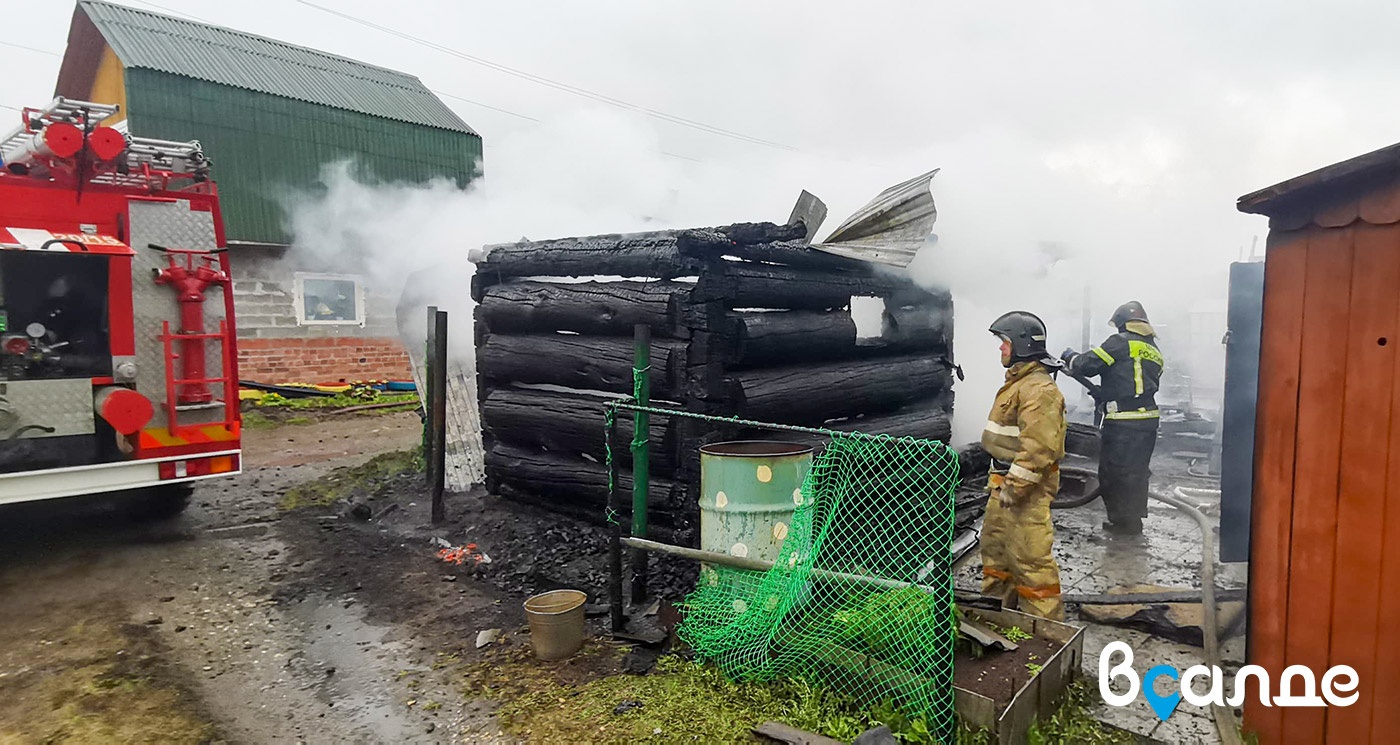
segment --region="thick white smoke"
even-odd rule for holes
[[[1067,346],[1081,347],[1085,286],[1092,287],[1092,344],[1111,332],[1105,321],[1117,303],[1138,298],[1161,327],[1170,364],[1183,364],[1188,312],[1203,301],[1224,298],[1227,263],[1236,258],[1238,245],[1189,220],[1195,208],[1230,217],[1229,206],[1189,197],[1167,204],[1163,190],[1177,192],[1172,149],[1149,136],[1107,149],[1073,148],[1050,152],[976,136],[871,161],[851,162],[836,156],[745,150],[734,158],[697,163],[665,155],[650,124],[610,110],[584,110],[531,130],[487,141],[485,176],[463,191],[445,182],[425,186],[383,185],[346,163],[327,169],[323,194],[290,200],[295,250],[322,257],[338,270],[367,275],[379,294],[396,299],[408,275],[427,268],[452,297],[454,356],[470,356],[469,250],[486,244],[519,240],[766,220],[783,222],[802,188],[816,193],[831,206],[827,231],[884,188],[935,166],[944,169],[932,182],[939,210],[935,241],[918,256],[912,269],[920,282],[953,290],[955,307],[955,353],[967,379],[957,385],[955,441],[975,440],[1003,374],[987,324],[1007,309],[1031,310],[1048,322],[1052,354]],[[1076,383],[1064,384],[1071,406],[1080,401]],[[1200,374],[1220,377],[1218,368]]]

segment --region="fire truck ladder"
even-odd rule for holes
[[[238,389],[234,374],[235,367],[230,354],[229,334],[227,320],[221,320],[217,332],[200,333],[172,332],[170,321],[163,321],[160,339],[163,345],[166,376],[166,397],[167,429],[172,436],[180,438],[183,430],[216,423],[231,431],[237,422]],[[218,377],[180,378],[177,363],[180,358],[181,341],[202,345],[212,341],[219,343],[222,375]],[[180,425],[178,413],[209,410],[223,408],[223,421],[205,422],[196,425]],[[181,394],[189,387],[203,387],[213,385],[219,388],[218,395],[206,402],[179,403]]]
[[[156,187],[165,188],[172,179],[187,179],[200,182],[208,180],[210,165],[198,141],[181,142],[138,137],[122,132],[127,144],[115,161],[102,163],[90,180],[94,183],[147,188]],[[23,124],[0,138],[0,162],[26,164],[31,158],[35,141],[49,125],[60,122],[88,129],[118,113],[120,106],[80,101],[57,97],[45,107],[37,109],[27,108],[22,111]]]

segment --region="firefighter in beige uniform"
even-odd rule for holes
[[[1062,621],[1064,616],[1058,566],[1052,554],[1054,533],[1049,506],[1059,487],[1059,463],[1063,457],[1066,426],[1064,398],[1051,374],[1061,364],[1046,353],[1044,324],[1031,313],[1011,312],[994,321],[989,330],[1002,339],[1002,365],[1007,368],[1005,383],[997,395],[981,442],[993,458],[989,480],[989,497],[981,539],[984,594],[1001,597],[1005,606],[1038,616]]]

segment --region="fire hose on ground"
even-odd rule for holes
[[[1215,578],[1215,544],[1213,528],[1208,518],[1198,509],[1188,502],[1183,487],[1176,487],[1176,493],[1171,495],[1150,491],[1150,497],[1172,506],[1193,519],[1199,525],[1202,535],[1202,553],[1201,570],[1203,619],[1202,626],[1204,647],[1208,664],[1217,667],[1221,666],[1217,617]],[[1239,722],[1231,708],[1217,704],[1211,706],[1218,733],[1224,745],[1242,745]]]

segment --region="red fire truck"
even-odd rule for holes
[[[150,513],[173,515],[187,503],[193,481],[237,473],[241,468],[233,296],[217,191],[199,144],[136,138],[103,123],[118,107],[58,98],[44,108],[23,110],[20,126],[0,140],[0,504],[115,492]]]

